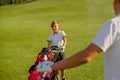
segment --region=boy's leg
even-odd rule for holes
[[[56,61],[56,62],[64,59],[65,57],[65,56],[64,52],[61,52],[58,56],[57,60]],[[61,70],[61,72],[62,80],[66,80],[65,75],[65,70]],[[57,80],[60,80],[60,76],[58,72],[56,75]]]
[[[60,80],[60,76],[57,72],[56,77],[57,78],[55,79]]]
[[[61,70],[62,80],[66,80],[65,75],[65,70]]]
[[[62,80],[66,80],[65,75],[65,70],[61,70],[61,72]],[[63,52],[61,52],[61,60],[65,59],[65,53]]]

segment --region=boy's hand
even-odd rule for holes
[[[63,52],[64,52],[65,47],[63,46],[64,47],[60,47]]]
[[[49,61],[42,61],[44,62],[39,62],[37,66],[36,65],[36,70],[40,72],[52,72],[52,67],[51,67],[53,64],[53,62]]]

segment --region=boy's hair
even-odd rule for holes
[[[56,20],[55,20],[51,22],[51,28],[55,23],[59,24],[60,23]]]

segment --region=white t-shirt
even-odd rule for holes
[[[49,41],[53,42],[52,43],[52,47],[53,46],[63,47],[63,37],[66,36],[65,32],[64,31],[60,31],[57,33],[53,33],[49,35],[48,40]]]
[[[92,42],[102,49],[104,53],[104,66],[105,80],[120,80],[120,13],[119,15],[107,22],[100,31],[97,35]]]

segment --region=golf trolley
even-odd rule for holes
[[[55,77],[57,73],[57,71],[49,72],[38,72],[35,67],[37,66],[39,62],[46,61],[51,61],[55,62],[57,59],[59,54],[62,50],[63,49],[56,47],[58,46],[53,46],[49,49],[47,48],[43,48],[40,53],[39,53],[34,65],[31,66],[29,70],[29,75],[28,80],[56,80]]]

